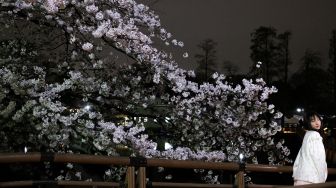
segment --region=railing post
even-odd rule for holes
[[[127,188],[135,188],[135,167],[131,166],[130,166],[128,167],[127,168],[127,175],[126,180],[127,184]]]
[[[145,167],[147,166],[147,159],[143,157],[139,156],[137,157],[130,157],[130,165],[137,168],[137,177],[136,179],[137,187],[142,188],[146,188],[146,171]]]
[[[244,177],[246,166],[245,162],[245,158],[243,154],[241,152],[238,157],[239,157],[239,170],[236,174],[235,177],[236,175],[236,182],[237,188],[245,188],[245,182]]]
[[[245,188],[244,175],[244,171],[238,171],[235,175],[236,179],[235,177],[235,183],[237,187],[238,188]]]
[[[146,188],[146,168],[144,167],[139,167],[138,172],[137,180],[138,188]]]

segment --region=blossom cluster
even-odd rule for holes
[[[215,73],[210,82],[200,84],[193,82],[194,72],[180,69],[170,53],[157,49],[154,45],[158,40],[168,45],[183,47],[183,42],[177,40],[161,26],[159,17],[145,5],[131,0],[30,0],[1,0],[1,19],[18,20],[43,27],[52,27],[64,37],[58,38],[66,51],[60,50],[64,58],[57,62],[57,66],[49,66],[46,59],[40,58],[44,52],[39,45],[31,45],[28,56],[34,57],[34,61],[23,59],[24,64],[10,64],[15,62],[12,52],[19,52],[15,57],[25,56],[26,43],[15,46],[10,42],[0,43],[6,47],[11,45],[14,50],[1,57],[4,66],[0,68],[0,134],[1,150],[20,150],[25,145],[30,145],[36,150],[98,154],[115,156],[121,154],[117,147],[123,146],[129,150],[131,155],[184,160],[227,161],[238,161],[238,155],[242,154],[251,162],[258,163],[257,152],[266,153],[270,164],[279,164],[288,161],[289,150],[282,141],[277,142],[272,137],[281,130],[280,119],[282,115],[267,99],[278,90],[269,86],[261,79],[244,79],[237,85],[227,82],[224,75]],[[108,56],[106,52],[114,54],[124,54],[132,63],[119,65]],[[174,147],[167,150],[159,149],[158,143],[162,137]],[[26,133],[22,139],[13,140],[15,133]],[[152,125],[145,121],[142,117],[153,119]],[[128,117],[121,120],[120,115]],[[152,131],[150,127],[154,127],[156,131]],[[106,173],[110,176],[111,170]]]

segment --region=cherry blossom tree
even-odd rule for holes
[[[215,73],[209,82],[200,84],[193,82],[194,72],[179,68],[171,53],[155,47],[160,42],[168,47],[183,47],[183,42],[176,39],[161,25],[159,18],[150,8],[133,0],[2,0],[1,5],[1,20],[8,32],[19,28],[19,33],[6,36],[1,49],[13,49],[1,55],[0,82],[0,145],[2,151],[18,151],[27,146],[33,151],[43,151],[100,154],[114,156],[121,155],[118,146],[127,146],[130,155],[149,157],[188,160],[223,161],[236,162],[241,152],[249,162],[258,163],[257,153],[266,153],[270,164],[279,164],[288,161],[289,149],[283,145],[283,141],[278,142],[273,139],[274,135],[281,130],[280,119],[282,115],[273,105],[267,102],[268,96],[277,91],[275,87],[270,87],[261,79],[242,80],[241,84],[235,85],[226,81],[225,76]],[[172,143],[173,148],[166,150],[159,148],[157,144],[163,136],[166,142]],[[120,115],[128,119],[120,120]],[[187,58],[187,52],[182,55]]]

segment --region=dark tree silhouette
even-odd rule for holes
[[[291,32],[287,31],[285,31],[285,32],[278,35],[279,42],[278,46],[279,50],[279,65],[282,66],[283,64],[284,72],[284,76],[283,80],[286,84],[288,80],[288,68],[291,63],[292,65],[292,61],[290,60],[289,45],[289,41],[291,36]]]
[[[333,30],[332,33],[332,35],[330,39],[329,57],[331,59],[331,63],[329,69],[332,76],[332,80],[333,80],[332,86],[333,90],[332,89],[333,97],[334,104],[336,101],[336,30]]]
[[[201,50],[201,53],[196,54],[195,57],[198,64],[198,66],[196,70],[198,76],[201,81],[208,81],[209,76],[213,73],[215,72],[216,68],[216,63],[215,65],[216,59],[216,49],[217,43],[211,39],[205,39],[205,40],[201,42],[198,46]]]
[[[229,60],[225,60],[224,62],[223,60],[223,68],[225,72],[226,75],[231,76],[235,75],[239,69],[239,67],[230,61]]]
[[[301,60],[303,63],[302,67],[304,71],[308,71],[313,70],[320,67],[322,65],[322,61],[320,53],[316,51],[310,50],[312,49],[307,49],[305,52],[304,56],[301,59]]]
[[[292,62],[290,58],[289,45],[290,38],[291,36],[291,32],[287,31],[284,32],[279,34],[276,41],[277,43],[277,47],[275,51],[276,53],[275,62],[276,64],[272,66],[277,68],[278,74],[277,76],[278,80],[273,81],[272,85],[274,85],[278,88],[280,92],[273,96],[272,101],[275,105],[279,107],[285,115],[289,115],[293,113],[291,111],[294,107],[295,106],[291,106],[296,102],[293,102],[293,96],[292,98],[293,89],[289,83],[288,84],[289,66]]]
[[[293,97],[294,97],[297,104],[304,107],[305,109],[310,110],[314,109],[315,110],[326,113],[329,111],[328,107],[330,102],[329,100],[330,96],[329,87],[329,83],[330,78],[327,73],[322,67],[322,60],[320,55],[318,52],[311,50],[307,50],[302,58],[302,65],[300,69],[291,77],[291,83],[294,89],[293,93]]]
[[[257,29],[251,34],[251,40],[252,44],[250,48],[252,51],[250,56],[254,64],[254,65],[251,70],[253,72],[257,70],[255,70],[255,66],[260,60],[263,64],[262,69],[262,75],[265,80],[266,78],[266,82],[269,83],[276,74],[277,72],[276,68],[274,65],[276,64],[277,50],[276,38],[277,39],[276,29],[272,27],[266,27],[262,26]]]

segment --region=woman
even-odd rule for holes
[[[321,129],[322,123],[322,119],[317,113],[313,112],[312,113],[308,113],[304,119],[304,124],[307,131],[306,132],[301,147],[294,163],[293,170],[294,186],[298,185],[302,185],[316,183],[324,183],[327,178],[327,167],[325,151],[321,135],[318,131]]]

